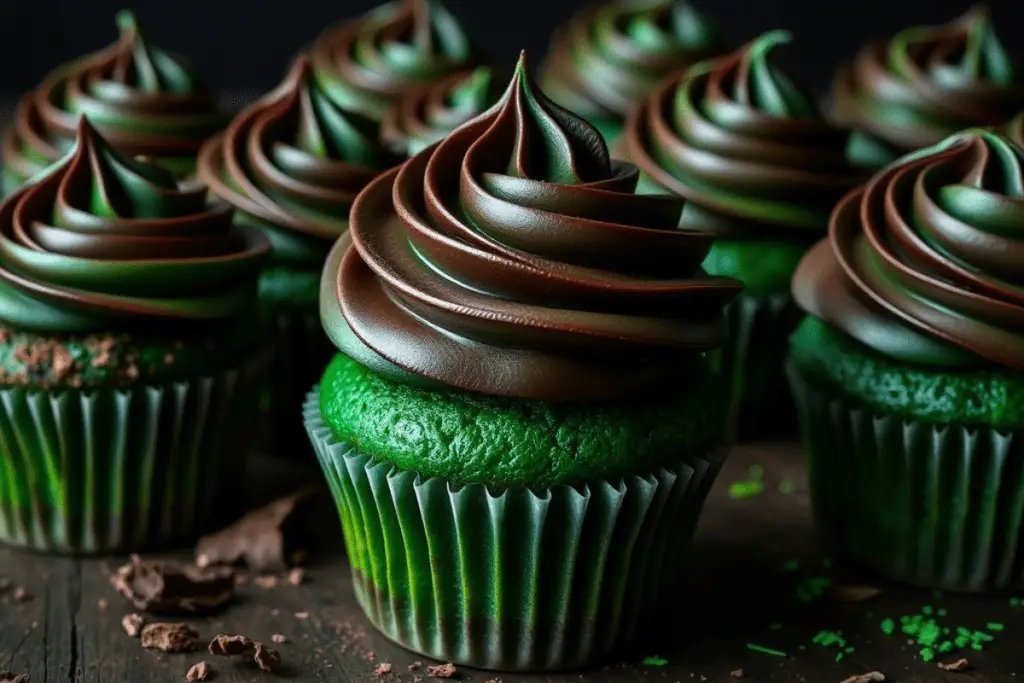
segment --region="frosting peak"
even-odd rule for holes
[[[321,316],[329,335],[343,351],[370,367],[408,381],[449,386],[489,394],[553,400],[605,399],[638,394],[677,382],[687,367],[687,352],[703,352],[725,342],[724,307],[741,288],[734,280],[706,277],[698,267],[711,246],[711,236],[677,229],[682,203],[668,196],[634,195],[639,173],[633,166],[610,160],[605,144],[592,126],[547,99],[530,80],[522,56],[507,90],[496,106],[369,185],[353,206],[349,236],[336,243],[327,262],[321,296]]]

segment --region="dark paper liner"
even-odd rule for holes
[[[266,364],[264,355],[254,357],[240,368],[164,385],[139,385],[126,389],[87,389],[34,390],[23,388],[0,388],[0,542],[41,551],[75,554],[126,553],[192,541],[238,501],[240,475],[244,475],[247,435],[253,423],[258,375]]]
[[[931,424],[882,413],[813,384],[790,363],[788,372],[798,407],[815,518],[826,542],[847,561],[896,580],[921,586],[967,592],[999,592],[1024,588],[1024,434],[952,424]]]
[[[797,432],[796,416],[792,398],[786,381],[784,367],[789,338],[802,316],[787,292],[761,296],[742,294],[727,308],[730,336],[726,345],[716,356],[728,388],[730,434],[744,439],[794,437]]]
[[[626,648],[653,622],[655,613],[669,605],[680,584],[680,566],[708,492],[725,456],[722,450],[647,474],[613,482],[597,480],[584,487],[557,486],[538,492],[515,487],[497,495],[481,485],[454,486],[442,478],[425,478],[373,460],[337,439],[321,419],[318,392],[313,391],[305,407],[306,425],[339,510],[358,600],[372,623],[386,636],[409,650],[438,660],[500,671],[541,671],[565,669],[596,663]]]

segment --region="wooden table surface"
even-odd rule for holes
[[[731,455],[706,507],[693,548],[691,567],[679,578],[688,586],[686,599],[676,607],[660,641],[643,642],[635,654],[595,670],[531,677],[459,669],[460,680],[481,683],[486,681],[566,683],[583,679],[610,683],[736,681],[733,672],[743,670],[742,680],[835,683],[874,670],[897,682],[1009,682],[1024,678],[1024,609],[1012,607],[1008,597],[973,598],[891,586],[831,564],[819,551],[811,525],[800,456],[794,445],[739,446]],[[282,680],[313,683],[381,680],[373,671],[380,663],[390,663],[394,673],[383,677],[384,683],[411,683],[426,672],[407,668],[419,658],[387,642],[369,626],[355,602],[340,542],[338,522],[326,499],[314,518],[322,535],[320,551],[311,557],[305,584],[263,588],[246,582],[233,606],[214,618],[188,620],[204,637],[237,632],[268,643],[273,634],[284,634],[289,641],[278,646],[286,667],[280,675],[265,674],[250,664],[215,658],[205,654],[162,654],[144,650],[120,628],[121,616],[133,610],[109,585],[108,574],[123,558],[84,560],[41,556],[0,548],[0,574],[33,595],[27,602],[14,601],[10,590],[0,604],[0,668],[31,675],[31,683],[155,683],[180,681],[192,663],[207,659],[217,674],[214,680],[243,683]],[[978,629],[996,621],[1006,628],[983,652],[967,651],[968,670],[948,672],[937,666],[960,658],[951,653],[925,663],[904,635],[885,636],[879,625],[884,618],[918,613],[925,605],[946,609],[948,625]],[[279,461],[261,460],[250,487],[256,497],[270,497],[317,475],[315,470],[286,469]],[[870,585],[883,591],[870,601],[849,603],[824,590],[829,581],[834,586]],[[763,468],[764,492],[739,499],[731,491],[756,466]],[[837,650],[812,642],[821,631],[840,632],[853,651],[836,663]],[[749,643],[786,653],[785,658],[750,650]]]

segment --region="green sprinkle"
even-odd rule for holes
[[[659,667],[664,666],[668,664],[668,660],[664,658],[656,656],[646,657],[641,663],[646,666],[655,666]]]
[[[926,662],[930,662],[936,657],[932,649],[925,647],[920,652],[921,659]]]
[[[755,464],[749,468],[748,473],[751,479],[755,479],[757,480],[762,479],[764,474],[764,470],[763,466]]]
[[[837,654],[835,658],[835,662],[840,662],[844,657],[844,653],[842,652],[837,653]]]
[[[984,649],[984,647],[982,643],[976,642],[971,645],[971,648],[977,651],[980,651]]]
[[[990,622],[986,624],[986,628],[991,631],[996,632],[1000,632],[1004,630],[1004,626],[1002,623],[994,622]]]
[[[778,491],[783,494],[790,494],[794,492],[796,487],[795,483],[791,480],[787,479],[783,479],[778,486]]]
[[[845,653],[850,654],[854,653],[856,650],[855,648],[851,646],[852,647],[846,647],[844,650]]]
[[[950,641],[946,640],[941,643],[938,648],[941,653],[948,653],[953,650],[954,644]]]
[[[938,611],[938,616],[942,617],[946,617],[948,614],[947,610],[944,608],[940,608]]]
[[[925,605],[922,609],[922,614],[927,615],[931,615],[933,612],[933,608],[929,605]]]
[[[980,641],[985,642],[990,642],[994,641],[994,637],[991,635],[982,631],[978,631],[973,634],[972,637],[976,642]]]
[[[750,650],[759,653],[784,658],[789,656],[784,652],[756,644],[752,643],[747,643],[746,647]]]
[[[738,481],[731,484],[729,490],[729,497],[735,500],[744,499],[756,496],[762,493],[764,489],[764,483],[759,480],[751,480],[747,481]]]
[[[885,618],[881,623],[881,630],[887,635],[892,635],[895,630],[895,624],[894,620],[890,618]]]

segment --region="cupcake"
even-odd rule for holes
[[[310,50],[310,60],[319,85],[336,105],[380,121],[393,103],[408,90],[469,70],[480,64],[480,57],[457,20],[438,0],[395,0],[382,5],[358,18],[327,29],[314,42]]]
[[[778,435],[796,427],[783,370],[787,339],[800,317],[789,295],[789,280],[803,253],[826,232],[829,212],[838,200],[862,180],[864,175],[847,161],[848,132],[822,119],[812,96],[798,86],[772,62],[773,50],[791,39],[785,31],[767,33],[726,57],[699,64],[683,75],[670,78],[632,112],[621,141],[622,156],[640,166],[647,188],[675,193],[687,200],[680,227],[711,233],[717,238],[703,266],[710,274],[741,279],[746,289],[729,309],[731,339],[719,360],[729,383],[732,422],[744,436]]]
[[[392,152],[403,157],[411,156],[442,139],[459,126],[482,113],[495,103],[501,94],[492,68],[482,66],[472,71],[456,74],[433,84],[413,89],[401,97],[387,112],[381,124],[381,139]]]
[[[609,146],[614,146],[630,108],[643,99],[667,76],[726,50],[716,28],[686,0],[614,0],[603,4],[587,6],[575,14],[566,26],[556,32],[541,70],[540,81],[543,88],[558,104],[584,117],[601,132]]]
[[[334,352],[319,323],[317,304],[320,274],[331,244],[348,229],[350,207],[358,192],[383,170],[399,162],[379,142],[377,124],[364,116],[335,105],[318,85],[305,55],[297,59],[282,85],[240,113],[223,133],[210,139],[199,155],[199,175],[213,193],[236,209],[238,222],[258,228],[269,238],[273,254],[259,280],[259,300],[273,328],[276,349],[265,403],[271,450],[287,456],[306,445],[300,410],[309,387],[318,380]]]
[[[1024,75],[1013,63],[996,35],[987,12],[980,5],[949,25],[911,28],[864,47],[852,63],[841,68],[835,78],[832,89],[832,113],[836,119],[857,129],[852,152],[859,163],[878,168],[911,151],[935,144],[966,127],[1000,125],[1024,108]]]
[[[208,90],[186,60],[147,43],[130,12],[121,12],[116,17],[122,34],[116,43],[100,51],[60,67],[49,74],[36,89],[23,97],[19,104],[14,122],[5,132],[1,143],[3,160],[2,189],[5,195],[71,151],[75,143],[78,118],[84,114],[111,145],[130,156],[144,155],[157,161],[181,179],[194,171],[196,154],[205,139],[223,127],[228,118],[218,110],[214,94]]]
[[[507,90],[495,107],[371,183],[353,205],[350,230],[331,250],[321,283],[321,315],[326,331],[340,350],[305,406],[306,424],[339,509],[358,599],[372,623],[392,640],[422,655],[481,668],[508,670],[547,670],[586,665],[626,647],[678,587],[679,562],[721,460],[724,417],[705,353],[725,342],[724,308],[741,287],[737,281],[706,276],[698,267],[710,245],[710,235],[677,229],[681,204],[675,197],[634,195],[638,172],[628,164],[613,161],[595,128],[548,100],[529,79],[522,57]]]
[[[245,434],[251,428],[252,390],[260,363],[261,331],[251,318],[259,271],[269,246],[260,234],[234,227],[230,207],[208,202],[206,188],[194,183],[181,184],[163,167],[124,156],[105,141],[83,116],[71,152],[34,181],[13,192],[0,206],[0,462],[0,541],[33,549],[73,553],[120,553],[192,540],[223,507],[244,468]]]
[[[997,133],[974,129],[900,159],[843,199],[832,214],[829,235],[806,255],[793,278],[795,302],[809,314],[792,338],[789,374],[798,403],[815,515],[825,540],[848,561],[891,578],[923,586],[962,591],[998,591],[1024,588],[1024,333],[1024,297],[1018,284],[1022,265],[1016,235],[1024,221],[1024,149]]]

